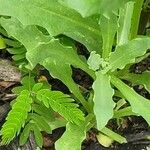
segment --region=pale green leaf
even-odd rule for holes
[[[51,37],[49,36],[44,35],[34,26],[29,26],[25,28],[15,19],[1,19],[1,22],[9,34],[10,34],[20,41],[27,48],[27,52],[26,56],[29,62],[30,62],[31,68],[33,68],[39,63],[44,66],[49,70],[53,77],[60,79],[65,84],[69,87],[70,91],[73,92],[76,97],[80,100],[81,100],[87,111],[91,109],[87,106],[86,102],[80,92],[78,87],[74,82],[72,78],[72,73],[70,65],[72,65],[75,67],[83,69],[86,72],[93,76],[93,72],[89,69],[87,64],[82,61],[78,56],[74,49],[70,47],[63,46],[63,45],[59,43],[59,41],[55,39],[51,39]],[[29,35],[32,34],[32,36]],[[65,77],[67,76],[68,78]]]
[[[115,52],[113,52],[110,56],[109,62],[110,64],[111,71],[113,71],[117,69],[122,69],[128,64],[135,62],[135,58],[141,56],[145,54],[146,52],[150,47],[150,38],[148,37],[145,37],[141,38],[137,38],[130,41],[126,44],[119,46],[117,46]]]
[[[102,64],[103,59],[101,57],[98,53],[97,55],[95,51],[93,51],[90,53],[90,57],[89,57],[87,62],[89,66],[89,68],[95,71],[99,69],[101,64]]]
[[[119,23],[118,36],[117,34],[118,38],[117,41],[119,46],[120,45],[127,43],[129,39],[130,35],[131,22],[133,11],[134,6],[134,2],[132,1],[130,2],[129,2],[125,5],[123,6],[125,7],[120,8],[119,15]]]
[[[106,16],[102,15],[100,18],[100,25],[103,41],[103,52],[102,57],[104,58],[108,58],[112,49],[113,41],[114,43],[114,38],[118,28],[118,24],[117,23],[118,19],[116,15],[112,13],[108,19]]]
[[[104,14],[105,16],[109,17],[110,14],[113,13],[117,14],[118,9],[127,2],[131,0],[113,0],[113,3],[112,0],[74,0],[76,1],[68,0],[59,0],[60,3],[74,9],[80,13],[81,13],[82,16],[85,17],[95,14],[100,13],[100,14]]]
[[[112,84],[118,88],[118,89],[124,96],[129,102],[131,104],[132,110],[135,113],[140,115],[146,120],[149,125],[150,125],[150,101],[147,99],[138,94],[131,88],[124,83],[119,79],[113,76],[112,76],[111,80]]]
[[[113,109],[115,105],[115,104],[112,99],[113,93],[114,95],[114,91],[111,87],[110,82],[110,78],[107,74],[103,74],[100,71],[96,73],[96,79],[94,83],[93,82],[94,96],[94,100],[93,98],[94,104],[94,112],[96,117],[97,123],[97,128],[100,130],[105,127],[105,126],[109,120],[113,117]]]
[[[57,142],[55,144],[55,148],[58,150],[81,150],[81,145],[82,141],[86,138],[86,130],[85,125],[82,124],[79,126],[76,125],[71,123],[68,123],[66,126],[66,130],[65,132],[59,140],[57,140]]]
[[[90,51],[94,50],[98,52],[100,52],[101,48],[101,36],[99,28],[97,22],[92,19],[88,18],[89,19],[83,19],[79,14],[72,10],[59,4],[56,0],[22,0],[24,1],[16,0],[0,0],[0,15],[5,15],[14,17],[18,19],[22,24],[27,25],[38,25],[43,27],[48,30],[49,34],[55,36],[60,34],[64,34],[86,45],[86,46]]]

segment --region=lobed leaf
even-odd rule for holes
[[[148,37],[144,37],[140,38],[137,38],[132,40],[127,43],[116,47],[115,53],[114,51],[110,56],[109,62],[110,64],[111,71],[115,71],[117,69],[122,69],[128,64],[135,62],[135,58],[138,57],[139,57],[145,54],[146,52],[150,47],[150,38]]]
[[[68,8],[61,5],[55,0],[22,0],[24,1],[16,0],[0,0],[0,15],[5,15],[14,17],[18,19],[22,24],[27,25],[38,25],[45,28],[49,33],[50,35],[54,36],[62,34],[64,34],[84,44],[90,51],[94,50],[98,52],[100,52],[101,48],[101,34],[98,26],[97,21],[90,18],[86,19],[84,19],[76,12]]]
[[[93,84],[94,96],[93,100],[94,102],[94,112],[96,117],[97,123],[97,128],[100,130],[105,127],[105,126],[109,120],[113,117],[113,109],[115,105],[115,104],[112,99],[114,92],[114,91],[111,87],[110,82],[110,78],[107,74],[103,74],[100,70],[99,72],[96,72],[96,79]]]
[[[93,72],[89,69],[87,64],[82,61],[81,60],[78,56],[76,52],[70,47],[63,46],[63,45],[59,43],[59,41],[55,39],[51,39],[51,37],[49,36],[44,35],[34,26],[29,26],[25,28],[24,28],[20,22],[15,19],[1,19],[1,21],[2,25],[6,28],[7,32],[13,36],[21,42],[27,48],[27,52],[26,56],[28,60],[30,63],[32,69],[39,63],[45,67],[49,70],[53,77],[60,79],[65,84],[69,87],[70,91],[74,93],[75,96],[80,100],[81,100],[84,106],[87,110],[91,110],[90,109],[84,98],[80,92],[79,88],[78,87],[75,83],[72,78],[72,71],[70,65],[72,65],[75,67],[80,68],[86,72],[93,76]],[[32,36],[29,35],[32,34]],[[67,76],[68,78],[65,77]]]
[[[132,110],[135,113],[140,115],[146,120],[149,125],[150,125],[150,108],[149,110],[150,106],[150,101],[147,99],[138,94],[131,88],[124,83],[119,79],[114,76],[112,76],[111,80],[112,84],[118,88],[118,89],[124,96],[129,102],[131,104]]]

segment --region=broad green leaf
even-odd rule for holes
[[[148,37],[144,37],[142,38],[137,38],[130,41],[126,44],[119,46],[117,46],[115,52],[114,52],[110,55],[109,64],[110,62],[110,67],[111,71],[113,71],[117,69],[122,69],[128,64],[135,62],[135,58],[141,56],[145,54],[146,52],[150,47],[150,38]]]
[[[149,125],[150,125],[150,101],[147,99],[138,94],[131,88],[124,83],[119,79],[114,76],[112,76],[111,79],[112,84],[120,91],[129,102],[131,104],[132,110],[135,113],[140,115],[146,120]]]
[[[77,11],[84,17],[91,16],[89,15],[97,14],[98,11],[99,13],[99,9],[101,1],[102,0],[73,0],[75,1],[69,0],[58,0],[61,4],[69,7],[76,10]]]
[[[43,102],[46,107],[50,107],[55,111],[59,113],[61,115],[67,120],[70,122],[77,124],[79,124],[83,122],[84,120],[84,116],[83,112],[79,109],[77,104],[73,103],[74,100],[72,99],[67,95],[62,93],[63,92],[55,91],[51,91],[47,89],[43,89],[37,92],[37,99],[42,102]]]
[[[27,25],[38,25],[43,27],[53,36],[64,34],[84,44],[90,51],[94,50],[95,51],[100,52],[101,48],[101,36],[99,28],[97,22],[90,18],[84,19],[76,12],[71,9],[68,8],[61,5],[55,0],[22,0],[24,1],[16,0],[0,0],[0,15],[5,15],[14,17],[18,19],[22,24]]]
[[[143,85],[146,89],[147,90],[150,92],[150,72],[142,72],[144,73],[140,74],[127,73],[120,78],[125,79],[133,83],[134,84],[138,84]]]
[[[81,145],[82,141],[86,138],[86,130],[85,125],[82,124],[79,126],[76,125],[71,123],[68,123],[66,126],[66,130],[65,132],[60,139],[56,141],[55,146],[56,149],[59,150],[81,150]]]
[[[114,92],[115,91],[111,88],[110,81],[110,77],[106,74],[102,74],[102,72],[98,71],[100,72],[96,72],[96,79],[94,83],[93,82],[94,96],[94,100],[93,98],[94,104],[94,112],[96,117],[97,123],[97,128],[100,130],[105,127],[105,126],[109,120],[113,117],[113,109],[115,105],[115,104],[112,99]]]
[[[74,0],[76,1],[68,0],[59,0],[60,3],[74,9],[80,13],[81,13],[82,16],[85,17],[95,14],[99,13],[102,14],[106,15],[108,18],[110,14],[113,13],[117,14],[118,9],[127,2],[131,0],[113,0],[113,3],[112,0]]]
[[[86,72],[93,76],[93,72],[89,69],[87,64],[82,61],[81,60],[73,48],[64,46],[63,45],[59,43],[59,41],[55,39],[51,39],[51,37],[49,36],[44,35],[34,26],[29,26],[25,28],[22,26],[20,22],[15,19],[1,19],[1,23],[5,28],[9,34],[13,36],[21,42],[27,48],[27,52],[26,56],[28,60],[30,63],[32,69],[39,63],[47,68],[54,77],[56,77],[64,82],[74,94],[78,99],[82,101],[82,103],[86,103],[77,86],[72,79],[71,66],[69,65],[73,65],[75,67],[80,68]],[[89,108],[86,108],[87,104],[83,104],[88,112]],[[65,77],[67,76],[68,78]]]

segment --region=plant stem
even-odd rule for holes
[[[130,39],[132,39],[136,38],[137,34],[138,34],[138,30],[140,18],[142,7],[144,0],[135,0],[134,8],[132,18],[131,28],[131,32]]]

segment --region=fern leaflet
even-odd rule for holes
[[[62,93],[63,92],[55,91],[51,91],[47,89],[43,89],[37,92],[37,98],[38,100],[43,102],[45,106],[49,108],[50,107],[55,111],[59,113],[61,115],[67,120],[70,122],[77,124],[80,124],[83,120],[84,122],[84,116],[83,112],[79,109],[77,107],[78,105],[72,102],[75,101],[69,97],[69,96]]]

